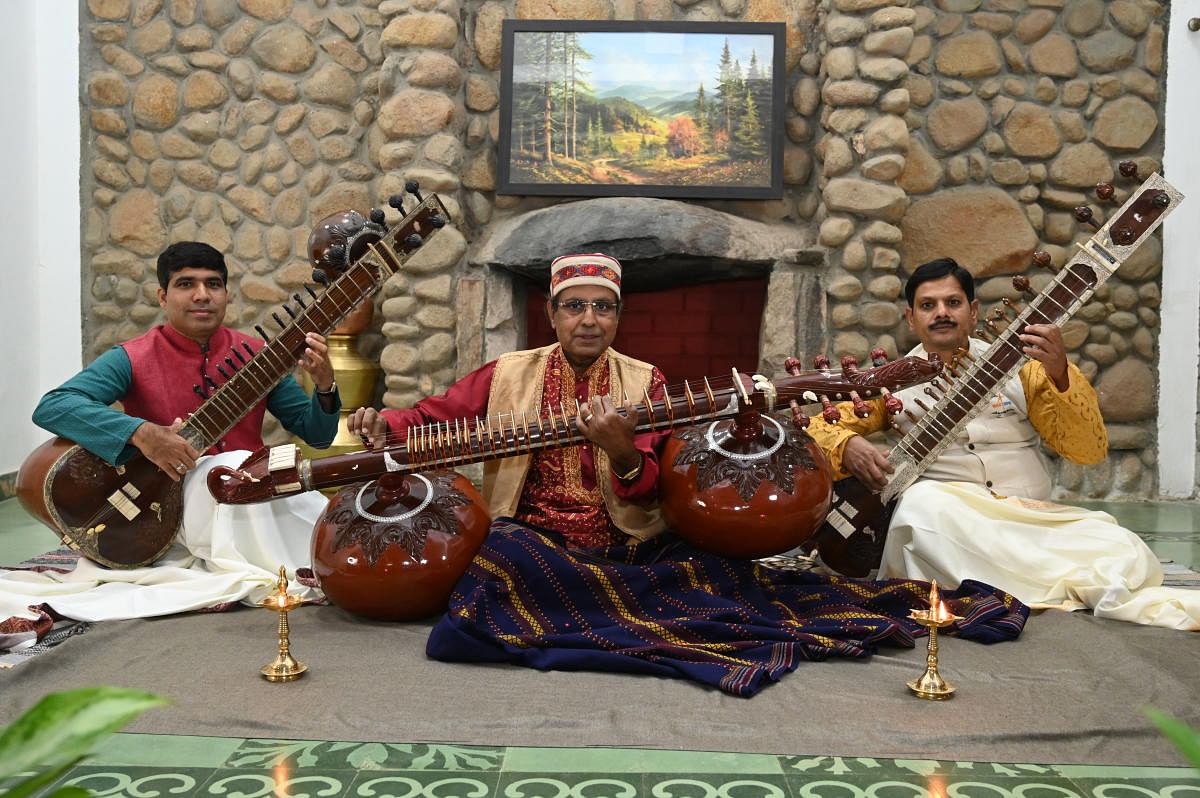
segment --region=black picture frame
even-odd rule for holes
[[[559,196],[633,196],[722,199],[771,199],[783,196],[782,164],[786,82],[785,23],[540,20],[508,20],[503,23],[501,100],[497,168],[497,194]],[[713,82],[700,94],[707,73]]]

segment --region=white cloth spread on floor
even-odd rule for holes
[[[183,525],[178,537],[163,557],[152,566],[124,570],[111,569],[82,558],[74,570],[64,573],[0,570],[0,619],[11,617],[33,618],[27,607],[44,603],[65,617],[89,622],[168,615],[234,601],[255,603],[273,591],[281,564],[292,579],[297,568],[311,565],[310,543],[315,522],[327,505],[326,497],[315,491],[256,505],[220,505],[215,502],[206,485],[207,473],[216,465],[238,466],[250,453],[236,450],[204,458],[185,476]],[[320,591],[291,582],[290,591],[306,599],[320,598]]]

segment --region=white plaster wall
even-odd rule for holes
[[[1200,223],[1200,149],[1196,145],[1196,131],[1200,129],[1200,89],[1194,77],[1200,73],[1200,32],[1188,31],[1187,22],[1191,16],[1200,16],[1200,1],[1174,4],[1168,31],[1164,176],[1186,196],[1184,203],[1164,223],[1163,300],[1159,368],[1160,382],[1158,428],[1160,493],[1169,497],[1189,497],[1196,493],[1198,363],[1200,359]]]
[[[0,237],[4,247],[0,269],[0,446],[0,475],[14,472],[34,445],[48,437],[31,424],[30,416],[40,394],[77,372],[81,364],[79,151],[78,10],[75,0],[3,0],[4,24],[0,26],[0,106],[5,116],[0,128]]]

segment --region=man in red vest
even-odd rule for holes
[[[312,376],[316,389],[310,398],[289,374],[204,453],[179,434],[185,420],[226,379],[237,352],[258,351],[264,343],[223,325],[228,301],[227,268],[221,252],[201,242],[179,242],[168,247],[157,259],[158,299],[166,321],[140,336],[108,350],[77,375],[44,396],[33,414],[35,424],[73,441],[112,464],[121,464],[139,451],[175,480],[184,479],[184,518],[176,543],[150,568],[110,570],[84,559],[69,574],[44,574],[46,584],[25,595],[31,574],[9,581],[0,571],[0,621],[32,604],[47,603],[60,615],[85,621],[160,615],[243,600],[254,601],[268,593],[281,564],[291,573],[310,564],[309,545],[313,524],[327,502],[319,493],[302,494],[268,506],[251,508],[216,505],[204,484],[208,469],[217,464],[238,465],[250,451],[262,447],[263,416],[269,411],[290,431],[317,448],[327,448],[337,433],[340,403],[323,336],[310,334],[298,365]],[[110,407],[120,401],[124,411]]]
[[[234,354],[262,348],[263,342],[223,325],[228,300],[227,269],[222,253],[201,242],[179,242],[168,247],[157,259],[158,299],[167,320],[140,336],[108,350],[75,377],[45,395],[34,412],[33,421],[44,429],[74,441],[112,464],[124,462],[138,450],[175,480],[193,468],[201,454],[177,432],[186,419],[225,378],[218,369],[227,370],[226,359],[241,362]],[[262,421],[268,409],[289,430],[319,449],[327,447],[336,434],[340,405],[324,338],[310,333],[307,348],[298,365],[312,375],[317,390],[311,400],[289,374],[213,446],[206,454],[262,448]],[[120,401],[124,413],[109,406]]]

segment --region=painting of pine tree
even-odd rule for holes
[[[779,126],[773,68],[779,37],[773,33],[605,31],[577,30],[515,30],[512,40],[511,87],[508,97],[508,183],[516,185],[644,186],[766,189],[772,186],[775,133]]]

